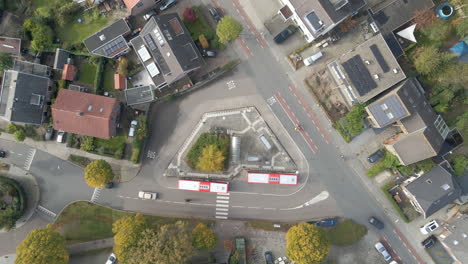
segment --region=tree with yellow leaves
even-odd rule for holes
[[[101,159],[102,160],[96,160],[87,165],[84,171],[84,177],[87,184],[92,187],[97,188],[102,188],[106,184],[113,180],[114,176],[111,166],[106,161]]]
[[[136,214],[135,216],[126,216],[116,221],[113,225],[112,230],[114,234],[114,251],[120,263],[127,263],[131,258],[131,252],[135,250],[135,247],[140,238],[143,231],[147,226],[144,216],[140,214]]]
[[[201,223],[194,228],[192,232],[193,236],[193,246],[200,250],[210,250],[214,248],[217,242],[217,238],[215,232],[208,227],[205,224]]]
[[[196,165],[196,168],[202,171],[207,172],[212,172],[223,171],[224,167],[225,156],[223,154],[216,146],[217,145],[207,145],[202,151],[202,153]]]
[[[289,258],[299,264],[310,264],[322,261],[327,255],[330,249],[330,243],[323,229],[307,223],[301,223],[290,228],[286,235],[287,244],[286,247],[286,253]]]

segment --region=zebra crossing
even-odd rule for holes
[[[23,168],[27,171],[29,170],[33,161],[34,157],[36,153],[36,149],[31,149],[28,153]]]
[[[57,215],[53,212],[44,207],[43,207],[39,205],[36,207],[36,211],[44,214],[55,219]]]
[[[101,193],[102,189],[98,188],[95,188],[93,194],[91,198],[91,202],[97,202],[97,200],[99,197]]]
[[[229,205],[230,194],[228,193],[218,193],[216,199],[216,213],[215,218],[218,219],[228,219]]]

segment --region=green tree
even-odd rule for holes
[[[1,199],[0,201],[0,207],[1,207],[5,206],[5,210],[0,210],[0,229],[3,228],[7,230],[9,230],[16,226],[15,225],[17,220],[18,219],[17,214],[12,206],[6,206],[3,201]]]
[[[202,171],[207,172],[212,172],[223,171],[224,169],[224,162],[226,158],[223,154],[216,146],[217,145],[208,145],[202,150],[202,154],[199,158],[197,165],[196,163],[196,168]]]
[[[63,4],[58,6],[56,10],[56,14],[55,15],[57,23],[61,26],[63,26],[69,22],[74,19],[74,15],[81,9],[81,7],[78,3],[73,1],[68,1],[70,2],[66,2]]]
[[[31,33],[33,39],[31,43],[31,47],[33,50],[40,51],[44,50],[52,46],[54,34],[53,31],[49,26],[43,25],[39,25],[35,27],[35,28]]]
[[[346,116],[345,128],[352,136],[356,136],[360,134],[364,129],[364,118],[366,117],[365,106],[361,104],[356,104],[352,109]]]
[[[16,257],[15,264],[32,264],[30,263],[39,264],[64,264],[69,263],[69,255],[65,247],[65,240],[59,232],[53,230],[52,226],[48,225],[45,229],[36,229],[29,233],[27,237],[16,247]]]
[[[82,139],[80,147],[81,150],[86,151],[93,151],[95,148],[94,142],[94,138],[89,136],[84,136]]]
[[[466,169],[468,165],[468,160],[465,156],[461,155],[457,156],[456,156],[452,162],[454,173],[457,176],[463,176]]]
[[[19,142],[23,142],[26,138],[26,135],[23,129],[19,129],[15,131],[13,135],[15,140]]]
[[[118,60],[118,64],[117,71],[120,75],[125,76],[129,75],[128,74],[128,60],[124,57],[120,57]]]
[[[136,216],[127,216],[123,217],[115,222],[112,227],[112,230],[114,234],[114,251],[121,264],[122,263],[129,263],[131,258],[131,254],[134,250],[138,242],[141,238],[142,231],[148,226],[145,220],[143,215],[139,214],[134,215]]]
[[[451,24],[448,20],[442,20],[438,19],[432,23],[432,25],[423,29],[423,33],[431,40],[436,42],[440,42],[446,40],[450,35],[453,30],[453,28]]]
[[[222,44],[226,44],[232,40],[236,39],[239,36],[243,29],[241,24],[239,24],[236,20],[229,16],[224,16],[218,24],[216,29],[216,33],[219,38],[219,40]]]
[[[441,84],[447,86],[453,86],[451,87],[446,87],[452,90],[452,92],[456,92],[460,90],[464,90],[468,81],[468,64],[464,63],[452,63],[438,70],[436,77],[436,80]]]
[[[446,52],[440,52],[436,47],[432,46],[423,46],[417,50],[414,60],[414,66],[418,72],[424,75],[428,75],[440,71],[442,65],[449,61],[449,59],[453,57],[452,55]]]
[[[462,134],[464,139],[468,138],[468,112],[465,112],[465,113],[457,117],[456,120],[455,126],[459,129],[460,133]]]
[[[13,61],[12,57],[8,54],[3,52],[0,52],[0,74],[3,74],[4,71],[9,69],[12,67]]]
[[[102,188],[106,184],[112,181],[114,177],[114,174],[111,167],[109,163],[104,160],[100,159],[101,160],[96,160],[87,165],[84,171],[84,177],[87,184],[92,187],[98,188]]]
[[[217,237],[214,231],[209,228],[208,228],[205,224],[201,223],[194,228],[192,233],[193,235],[193,246],[200,250],[210,250],[214,248],[217,242]]]
[[[162,226],[156,230],[146,229],[141,233],[135,247],[130,252],[131,258],[128,259],[128,264],[151,264],[155,263],[162,264],[184,263],[196,254],[191,242],[193,240],[186,224],[180,221],[176,222],[177,223]]]
[[[330,242],[323,229],[307,223],[301,223],[290,228],[286,235],[286,253],[289,258],[299,264],[310,264],[320,262],[326,257],[330,249]]]

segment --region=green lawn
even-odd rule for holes
[[[102,16],[96,19],[92,19],[89,13],[83,13],[81,16],[77,17],[71,22],[62,27],[57,28],[56,32],[59,39],[63,42],[73,43],[77,43],[81,42],[88,37],[92,35],[101,29],[106,26],[111,22],[108,17]],[[81,23],[77,23],[77,18],[80,18],[84,21]]]
[[[340,223],[335,227],[329,230],[327,234],[330,240],[331,244],[339,246],[348,246],[353,244],[359,240],[365,235],[367,234],[367,229],[366,227],[351,220],[345,220]]]
[[[117,136],[110,139],[105,139],[95,138],[94,143],[97,149],[101,147],[104,148],[106,153],[113,153],[125,147],[125,136]]]
[[[69,244],[94,240],[99,239],[108,238],[113,236],[112,229],[112,224],[123,216],[132,215],[135,214],[114,210],[109,208],[96,205],[89,202],[80,201],[72,204],[65,208],[63,212],[58,217],[54,224],[58,230],[62,233]],[[154,216],[145,216],[150,226],[155,227],[159,225],[173,223],[178,220],[187,221],[192,227],[201,222],[202,222],[210,226],[214,221],[189,219]]]
[[[96,66],[87,62],[82,62],[79,68],[79,82],[80,82],[92,85],[94,84],[94,81],[96,73]]]

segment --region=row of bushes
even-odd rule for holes
[[[20,126],[13,123],[9,123],[7,127],[6,132],[14,135],[15,140],[19,142],[25,141],[26,137],[27,137],[31,138],[36,141],[40,141],[43,140],[43,136],[38,134],[35,127],[31,125],[28,125]]]
[[[387,198],[397,212],[398,214],[404,222],[409,223],[410,221],[406,215],[404,214],[402,210],[392,196],[388,191],[391,187],[395,186],[395,182],[390,182],[385,185],[381,187],[381,189],[384,193]]]
[[[384,156],[383,159],[376,164],[374,166],[367,170],[367,175],[371,178],[375,177],[378,174],[387,169],[391,169],[393,170],[397,169],[400,164],[398,158],[387,151],[386,151]]]
[[[81,156],[72,154],[70,154],[68,158],[68,160],[77,165],[84,168],[85,167],[90,163],[92,162],[92,160],[86,157]]]
[[[12,179],[2,176],[0,176],[0,185],[6,186],[10,186],[15,189],[14,193],[9,193],[13,198],[13,202],[10,207],[14,210],[13,213],[6,218],[2,217],[2,221],[0,224],[0,229],[3,228],[9,229],[13,228],[16,222],[23,214],[25,210],[27,204],[26,199],[26,194],[22,186],[16,181]]]
[[[145,139],[147,138],[148,134],[148,127],[147,120],[145,116],[139,116],[137,119],[138,124],[135,130],[135,137],[132,144],[133,146],[133,151],[131,156],[131,160],[134,164],[139,163],[142,150],[144,146]]]
[[[101,57],[100,56],[95,67],[97,67],[96,72],[94,83],[95,91],[96,94],[100,94],[103,88],[104,70],[105,69],[106,59]]]

